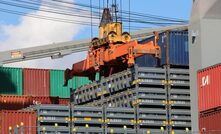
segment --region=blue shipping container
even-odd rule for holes
[[[136,64],[138,64],[138,66],[148,67],[152,67],[161,66],[165,64],[166,64],[166,59],[167,59],[166,55],[167,43],[167,39],[170,39],[169,40],[169,54],[168,52],[169,63],[170,65],[181,66],[189,66],[189,59],[188,40],[188,32],[187,30],[185,31],[170,31],[169,34],[168,38],[166,33],[160,33],[159,35],[159,39],[158,43],[161,48],[161,57],[159,61],[155,58],[153,56],[147,55],[146,55],[136,58]],[[150,38],[140,41],[141,44],[149,41],[153,39],[153,37],[150,37]]]

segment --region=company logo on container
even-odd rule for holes
[[[209,85],[209,76],[207,75],[205,76],[203,76],[202,79],[202,87]]]

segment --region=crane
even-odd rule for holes
[[[157,42],[158,42],[158,33],[156,32],[153,33],[154,37],[153,41],[150,41],[144,44],[140,44],[135,40],[131,41],[131,37],[129,33],[125,32],[122,33],[122,23],[118,22],[113,22],[109,9],[105,7],[102,17],[99,28],[99,32],[100,38],[93,38],[90,45],[86,59],[80,62],[76,63],[72,65],[72,69],[65,69],[65,78],[64,85],[66,86],[69,79],[71,79],[74,75],[79,76],[88,76],[91,81],[95,79],[96,72],[100,72],[100,75],[106,77],[114,73],[124,70],[129,67],[132,67],[135,63],[135,58],[141,56],[145,54],[149,54],[157,58],[160,58],[160,54],[161,52],[160,47]]]

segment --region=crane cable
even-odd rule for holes
[[[135,20],[133,22],[135,21],[139,22],[140,18],[136,19],[132,19],[130,18],[130,22],[132,22],[131,20]],[[24,2],[24,0],[11,0],[13,1],[17,1],[15,2],[20,1],[20,2],[23,1]],[[93,10],[93,13],[99,14],[99,12],[94,12]],[[99,19],[99,17],[96,18],[94,15],[93,18]],[[77,15],[79,16],[85,17],[87,16]],[[29,3],[30,5],[30,2],[25,2],[25,3]],[[22,6],[17,4],[16,4],[18,6]],[[130,14],[133,14],[131,12],[130,10]],[[71,15],[75,15],[77,14],[71,14]],[[133,18],[136,18],[134,15]],[[122,20],[124,17],[121,17]],[[7,3],[5,4],[9,4],[11,3]],[[29,9],[31,8],[29,7],[28,7]],[[79,9],[80,8],[76,9],[79,10]],[[83,10],[85,11],[86,11],[88,10]],[[68,13],[65,14],[66,16],[67,14]],[[126,19],[125,17],[124,21]],[[32,1],[31,3],[33,4]],[[56,9],[58,8],[57,6]],[[144,19],[143,17],[142,20]],[[43,6],[45,6],[44,4]],[[37,10],[36,8],[35,10]],[[80,9],[82,10],[84,9]],[[148,15],[147,17],[149,17]],[[127,19],[126,21],[128,21]],[[45,2],[44,1],[44,3],[45,3]],[[24,5],[23,4],[23,6],[24,6]],[[51,7],[51,6],[50,5],[50,7]],[[26,6],[26,8],[27,8],[27,7]],[[69,8],[70,8],[70,7],[69,6]],[[75,10],[75,7],[74,8]],[[122,12],[121,11],[121,13],[122,13]],[[165,19],[165,21],[166,21],[166,20]],[[177,22],[178,22],[178,21],[177,20]],[[175,23],[175,22],[174,21],[174,23]],[[69,15],[69,14],[68,14],[68,15]]]
[[[91,11],[91,41],[93,37],[93,24],[92,11],[92,0],[90,0],[90,5],[91,9],[90,7]]]
[[[59,12],[55,10],[48,10],[48,8],[44,9],[46,8],[42,9],[43,8],[39,9],[40,8],[36,7],[31,6],[33,7],[28,6],[28,8],[26,4],[26,6],[19,4],[21,5],[17,4],[7,3],[5,2],[2,0],[0,0],[1,3],[3,4],[9,5],[12,6],[19,7],[27,9],[38,10],[42,11],[47,12],[58,14],[73,16],[83,17],[87,17],[85,16],[80,15],[76,15],[69,13]],[[133,22],[134,23],[140,23],[147,24],[158,25],[162,26],[160,25],[166,25],[175,24],[177,23],[169,23],[161,22],[145,21],[131,20],[130,16],[129,18],[129,23]],[[8,12],[6,13],[13,12],[15,15],[15,10],[14,12],[12,11],[6,11],[3,9],[4,11],[1,12]],[[97,18],[93,17],[93,15],[91,15],[90,18],[92,17],[92,19],[99,19],[99,15]],[[69,22],[67,23],[70,23],[70,21],[77,21],[75,20],[68,20]],[[131,25],[129,25],[129,29],[131,29]],[[47,16],[43,16],[45,20],[45,17],[47,17]],[[23,0],[17,0],[20,1],[25,1]],[[94,26],[93,22],[92,25]],[[93,13],[93,12],[94,11],[90,12]],[[24,14],[24,13],[25,12],[21,13]],[[11,0],[14,1],[16,0]],[[91,6],[92,8],[92,3]],[[131,10],[130,13],[131,15]],[[19,15],[21,14],[20,12]],[[52,18],[51,16],[50,19]],[[124,20],[127,21],[128,21],[128,20]],[[2,1],[4,2],[2,3],[2,2]],[[65,20],[67,20],[66,18]]]
[[[130,0],[129,1],[129,15],[128,13],[129,17],[129,35],[130,33]]]

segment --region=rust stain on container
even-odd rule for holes
[[[197,75],[198,87],[198,104],[199,112],[203,112],[221,106],[221,68],[221,64],[218,64],[204,69],[199,71]]]
[[[16,126],[17,124],[20,128],[22,123],[23,124],[24,132],[23,134],[36,134],[36,125],[37,127],[36,120],[36,113],[33,111],[21,111],[7,110],[4,110],[0,111],[0,134],[9,134],[9,127],[13,128],[12,129],[11,132],[14,133],[14,129]]]
[[[62,105],[69,105],[70,103],[70,99],[59,98],[59,104]]]
[[[23,79],[24,95],[41,96],[49,96],[50,94],[50,74],[49,70],[45,69],[29,69],[27,68],[23,70]]]

